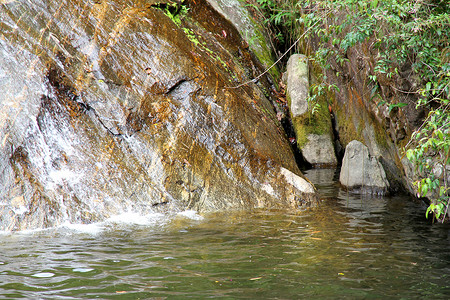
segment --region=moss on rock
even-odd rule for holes
[[[317,112],[313,114],[309,112],[301,116],[293,118],[293,124],[294,128],[297,138],[297,143],[300,150],[308,141],[307,135],[312,134],[322,135],[324,134],[331,133],[332,127],[327,105],[326,101],[324,99],[319,102],[320,107]]]

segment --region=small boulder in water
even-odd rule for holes
[[[340,174],[340,183],[349,190],[358,193],[383,195],[387,193],[389,187],[389,183],[386,178],[385,172],[381,164],[376,157],[370,155],[367,147],[359,141],[353,140],[346,147]]]

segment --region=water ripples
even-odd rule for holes
[[[347,195],[336,187],[327,185],[329,189],[334,189],[337,197],[326,196],[323,206],[296,214],[285,211],[269,211],[215,213],[203,217],[182,215],[151,222],[138,222],[103,226],[99,231],[67,226],[52,230],[23,234],[3,235],[0,241],[0,298],[104,299],[119,298],[177,298],[192,297],[289,299],[296,298],[422,298],[431,296],[444,299],[449,294],[450,256],[448,225],[430,225],[419,214],[417,205],[401,197],[368,199]]]

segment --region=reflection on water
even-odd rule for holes
[[[335,172],[327,170],[310,170],[307,175],[318,186],[324,200],[321,207],[298,213],[282,211],[265,211],[209,214],[203,218],[189,212],[168,219],[159,215],[142,217],[132,216],[133,224],[117,219],[105,224],[80,227],[72,225],[45,231],[0,236],[0,295],[6,298],[62,298],[67,299],[90,298],[183,298],[187,296],[198,298],[210,297],[227,298],[273,298],[284,299],[307,298],[402,298],[406,299],[432,297],[442,300],[450,295],[450,238],[448,225],[431,225],[424,218],[420,205],[404,197],[370,198],[350,195],[340,190],[333,177]]]

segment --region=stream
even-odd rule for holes
[[[425,298],[444,299],[450,297],[450,225],[434,224],[425,219],[421,205],[406,196],[371,198],[348,194],[339,188],[334,170],[311,170],[304,172],[320,191],[323,201],[320,207],[298,212],[277,211],[225,212],[199,215],[191,210],[169,216],[156,213],[144,216],[129,214],[118,216],[102,223],[87,225],[68,224],[47,230],[0,234],[0,299],[135,299],[164,298],[291,299],[323,298],[356,299],[406,299]]]

